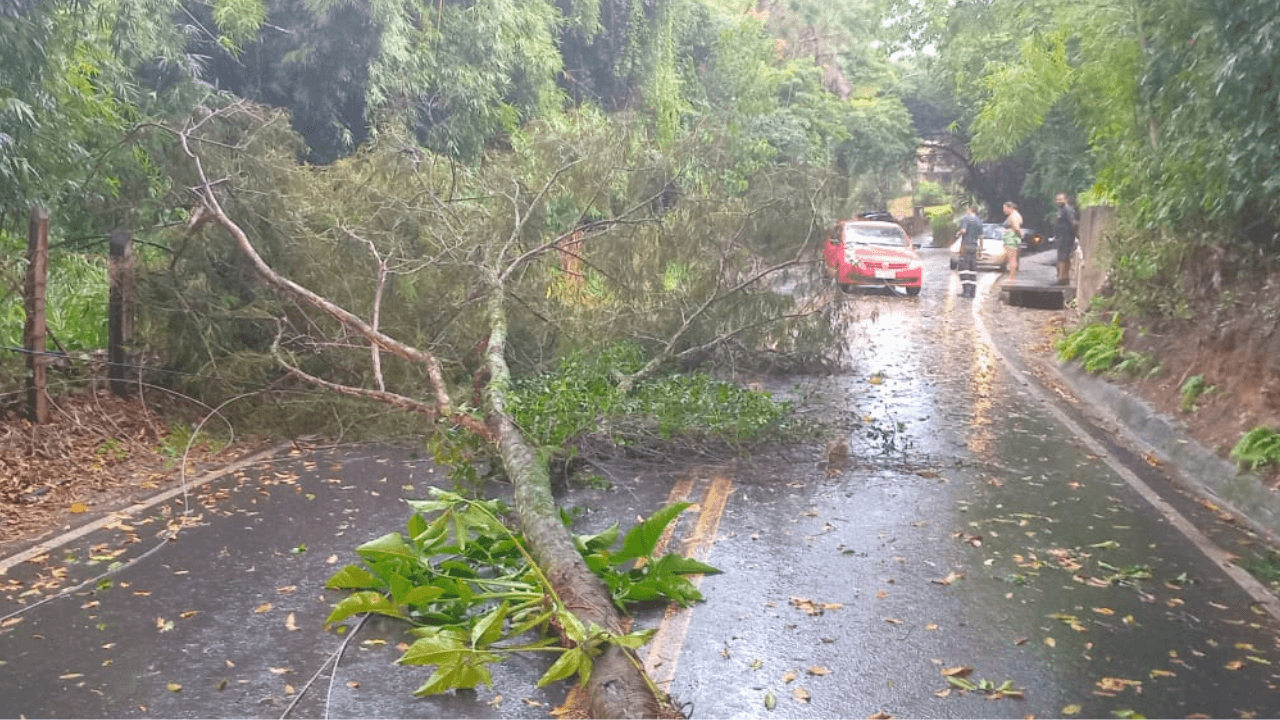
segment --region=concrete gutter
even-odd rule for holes
[[[1076,362],[1064,364],[1046,363],[1056,369],[1061,379],[1086,404],[1109,414],[1130,438],[1149,451],[1172,471],[1176,479],[1190,491],[1210,498],[1274,541],[1280,538],[1280,495],[1270,488],[1255,474],[1240,471],[1235,464],[1224,459],[1192,438],[1177,420],[1158,412],[1143,400],[1128,393],[1124,389],[1088,373]]]

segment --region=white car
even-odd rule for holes
[[[1003,242],[1004,226],[996,223],[984,223],[978,252],[977,263],[980,266],[996,267],[1001,271],[1007,270],[1008,260],[1007,249]],[[950,268],[956,270],[960,253],[961,241],[957,238],[950,247]]]

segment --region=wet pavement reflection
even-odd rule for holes
[[[788,462],[741,480],[709,561],[727,572],[706,579],[707,604],[696,608],[672,691],[703,717],[866,717],[880,713],[902,717],[1147,716],[1275,716],[1279,711],[1277,622],[1056,418],[1023,374],[1010,372],[999,355],[1016,349],[1033,326],[1026,311],[998,303],[995,274],[982,273],[978,303],[959,297],[936,251],[929,258],[927,285],[919,300],[872,292],[842,299],[858,317],[850,336],[855,372],[814,383],[852,418],[850,444],[859,451],[851,468],[826,476]],[[816,615],[795,604],[799,597],[827,608]]]

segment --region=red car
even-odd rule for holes
[[[823,245],[824,259],[828,270],[834,272],[837,283],[841,290],[849,293],[856,286],[901,287],[910,295],[918,295],[922,286],[923,273],[921,260],[902,227],[895,223],[868,221],[845,220],[838,223],[832,236],[828,237]]]

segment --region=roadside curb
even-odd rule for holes
[[[1280,495],[1269,488],[1255,475],[1238,470],[1234,464],[1223,459],[1191,437],[1176,420],[1157,411],[1145,402],[1113,384],[1085,372],[1079,363],[1047,363],[1081,400],[1091,406],[1108,412],[1131,438],[1147,449],[1175,473],[1176,479],[1191,491],[1213,499],[1275,542],[1280,538]]]

